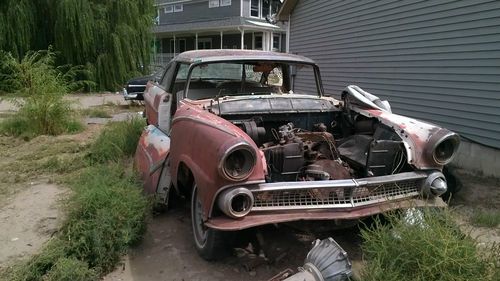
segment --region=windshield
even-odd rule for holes
[[[186,65],[179,70],[177,77],[182,80],[189,78],[187,97],[194,100],[232,96],[286,94],[296,93],[300,94],[317,95],[319,92],[316,86],[315,72],[313,65],[301,64],[291,64],[284,62],[260,61],[247,61],[243,62],[220,62],[200,64],[192,67],[190,73]],[[294,79],[297,79],[299,73],[312,87],[295,87]]]

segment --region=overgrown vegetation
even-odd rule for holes
[[[444,281],[497,280],[500,275],[500,247],[494,245],[489,248],[479,247],[477,241],[463,234],[453,222],[451,215],[447,211],[439,212],[427,210],[423,212],[422,220],[410,221],[406,218],[394,215],[390,216],[387,223],[378,220],[373,227],[361,231],[364,239],[363,249],[367,263],[362,275],[362,281],[394,281],[407,280],[424,281],[437,280]]]
[[[98,280],[98,277],[112,269],[130,245],[139,240],[145,229],[145,223],[149,207],[148,200],[143,196],[134,172],[127,165],[134,150],[129,148],[137,145],[139,136],[135,130],[126,128],[141,128],[145,125],[142,120],[132,119],[124,122],[110,123],[101,133],[94,144],[87,148],[87,157],[78,175],[68,182],[73,191],[73,196],[67,201],[68,217],[58,234],[51,240],[47,244],[41,253],[15,268],[8,275],[7,279],[22,281],[49,280]],[[98,164],[91,157],[100,143],[114,148],[106,153],[108,158],[99,158]],[[46,161],[46,165],[39,168],[55,171],[62,168],[59,158],[55,156]],[[121,129],[120,136],[115,132]]]
[[[4,50],[12,53],[14,57],[21,58],[30,50],[36,50],[47,49],[51,44],[59,55],[57,65],[79,65],[90,71],[90,75],[81,78],[93,80],[97,83],[97,90],[104,89],[113,90],[133,75],[146,71],[145,66],[149,64],[152,38],[151,31],[155,14],[154,6],[154,0],[129,0],[111,1],[89,0],[45,0],[41,1],[23,0],[5,0],[0,2],[0,50]],[[0,76],[0,91],[10,91],[2,87],[2,80]],[[4,73],[2,69],[0,60],[0,73]]]
[[[82,109],[82,113],[87,116],[89,117],[98,118],[112,118],[112,115],[105,110],[100,108],[91,108],[83,110]]]
[[[138,118],[132,118],[127,123],[121,122],[111,123],[106,130],[102,132],[90,148],[90,160],[94,163],[104,163],[110,161],[119,161],[125,156],[133,155],[136,149],[138,140],[145,124],[143,120]]]
[[[470,219],[471,223],[476,226],[483,227],[492,227],[490,228],[496,227],[500,225],[500,211],[498,210],[488,210],[478,209],[473,212],[473,213]]]
[[[12,72],[8,75],[4,76],[4,80],[9,81],[10,85],[15,88],[17,93],[25,97],[11,99],[14,104],[19,107],[19,111],[6,119],[0,125],[0,131],[6,134],[28,138],[28,139],[38,135],[55,135],[67,132],[76,132],[82,130],[83,126],[75,119],[69,102],[64,99],[64,95],[68,92],[71,84],[67,81],[65,76],[54,67],[55,60],[54,53],[50,51],[28,52],[24,58],[18,62],[15,58],[8,54],[4,54],[5,61],[3,65],[7,65]]]

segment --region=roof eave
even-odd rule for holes
[[[283,21],[288,21],[289,17],[296,5],[298,1],[299,0],[285,0],[282,5],[277,15],[278,20]]]

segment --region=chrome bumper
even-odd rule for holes
[[[254,202],[250,212],[269,211],[295,210],[324,209],[341,209],[361,207],[385,202],[396,201],[408,198],[412,198],[424,195],[429,178],[434,178],[430,175],[442,174],[437,171],[431,171],[427,172],[420,171],[416,172],[408,172],[392,175],[355,179],[316,181],[285,182],[269,183],[260,183],[244,186],[250,190],[254,197]]]
[[[135,93],[127,93],[129,92],[125,89],[127,88],[123,88],[122,90],[122,94],[123,94],[125,100],[133,100],[137,99],[138,93],[134,92]]]

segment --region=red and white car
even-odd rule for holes
[[[447,189],[446,180],[442,173],[443,166],[451,161],[459,145],[458,134],[425,122],[392,113],[389,104],[355,86],[347,86],[338,99],[325,95],[318,67],[313,60],[297,55],[258,51],[230,50],[188,51],[179,55],[168,64],[161,81],[147,84],[144,96],[146,106],[145,113],[149,126],[145,128],[137,149],[135,161],[144,183],[145,191],[155,195],[166,205],[171,191],[191,199],[192,224],[195,244],[201,256],[210,260],[218,257],[235,231],[262,225],[305,220],[333,220],[339,222],[361,218],[396,209],[425,206],[445,206],[440,197]]]

